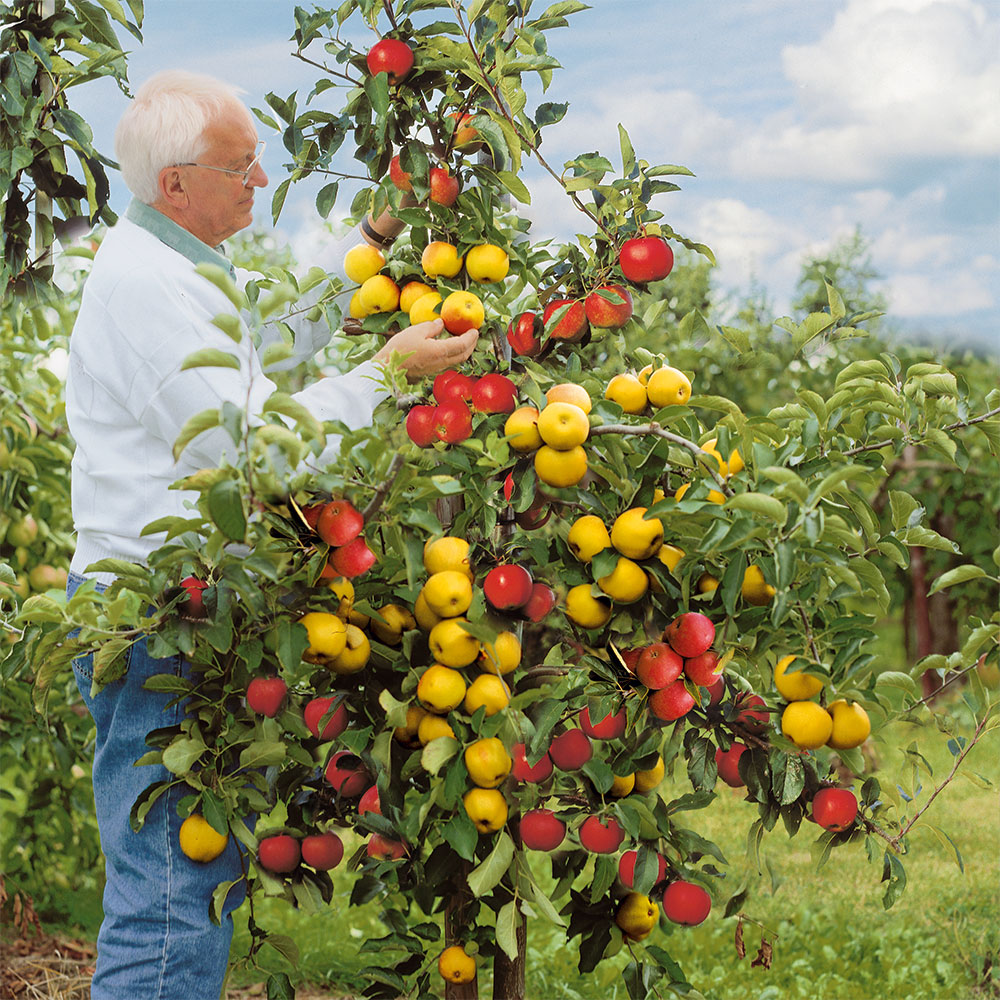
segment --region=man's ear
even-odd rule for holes
[[[160,172],[158,178],[158,185],[160,200],[173,208],[180,209],[188,207],[189,198],[181,171],[177,166],[164,167]]]

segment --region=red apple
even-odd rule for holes
[[[419,404],[411,408],[406,417],[405,426],[408,435],[413,442],[420,447],[428,447],[437,439],[436,426],[436,405]]]
[[[682,717],[695,707],[695,700],[681,680],[677,680],[663,688],[653,691],[649,698],[648,705],[649,712],[661,721],[670,722]]]
[[[743,693],[737,700],[737,706],[740,710],[734,721],[735,725],[741,726],[752,733],[763,733],[768,726],[770,718],[766,703],[759,695]]]
[[[493,608],[500,611],[512,611],[523,607],[531,597],[533,584],[530,572],[522,566],[511,564],[502,564],[490,569],[483,583],[483,589],[486,599]]]
[[[624,841],[625,832],[615,819],[608,817],[603,818],[593,814],[585,819],[579,830],[580,845],[593,853],[615,853]]]
[[[359,800],[358,807],[358,814],[362,815],[367,812],[372,812],[381,816],[379,793],[377,785],[373,785],[366,790]]]
[[[336,575],[351,579],[361,575],[371,568],[377,560],[375,553],[370,549],[364,539],[360,536],[345,544],[335,549],[331,553],[329,561],[335,571]]]
[[[658,690],[666,687],[676,681],[683,671],[683,659],[666,642],[658,642],[645,647],[641,652],[637,661],[635,671],[638,678],[643,685],[652,690]]]
[[[497,413],[512,413],[516,407],[518,391],[516,385],[507,377],[498,373],[488,373],[477,380],[471,394],[471,401],[473,408],[479,412],[490,414]]]
[[[478,138],[479,134],[477,129],[471,125],[473,115],[467,113],[451,112],[448,117],[455,123],[453,135],[453,143],[455,148],[468,152],[476,151],[482,147],[482,140]]]
[[[301,507],[301,511],[303,518],[308,526],[315,532],[319,517],[326,503],[313,503]]]
[[[412,49],[404,42],[397,39],[382,39],[369,50],[366,60],[369,72],[373,75],[383,72],[388,73],[389,83],[394,85],[399,83],[408,75],[414,64],[414,55]]]
[[[578,715],[578,719],[581,730],[590,738],[605,740],[620,738],[625,733],[627,716],[624,706],[616,712],[609,713],[597,723],[591,723],[589,706],[585,706]]]
[[[348,500],[340,499],[326,504],[317,521],[317,532],[322,540],[329,545],[336,547],[343,546],[359,536],[364,526],[364,517]]]
[[[634,674],[638,665],[638,661],[643,651],[643,646],[619,651],[626,668]]]
[[[707,706],[713,706],[721,702],[725,694],[725,682],[723,676],[719,675],[715,681],[704,689],[709,695]]]
[[[858,802],[853,792],[847,788],[826,787],[818,791],[812,800],[812,818],[824,829],[840,832],[847,830],[854,824],[858,811]]]
[[[532,586],[531,595],[528,600],[519,610],[520,615],[530,622],[538,623],[544,619],[556,605],[558,598],[556,592],[548,585],[536,582]]]
[[[540,337],[543,325],[541,319],[533,312],[527,311],[520,314],[513,319],[507,328],[506,337],[514,354],[519,356],[534,357],[540,353],[542,347]]]
[[[411,175],[402,169],[400,161],[400,155],[395,155],[390,162],[389,173],[390,179],[396,188],[403,191],[412,191],[412,186]]]
[[[664,629],[663,637],[678,654],[685,658],[697,657],[709,649],[715,637],[715,626],[707,616],[699,612],[686,612],[681,614]]]
[[[467,439],[472,434],[472,417],[467,405],[463,400],[456,399],[438,405],[435,409],[435,432],[438,439],[449,444],[458,443]]]
[[[316,870],[329,870],[336,867],[343,858],[344,850],[342,840],[334,833],[329,831],[322,833],[309,835],[303,838],[301,845],[301,852],[302,860]]]
[[[683,667],[685,675],[697,686],[710,687],[720,678],[719,655],[710,649],[698,656],[686,659]]]
[[[586,317],[590,324],[600,328],[617,329],[625,325],[632,315],[633,307],[629,293],[621,285],[605,285],[594,290],[586,297],[585,304]]]
[[[629,889],[634,888],[634,874],[638,851],[634,850],[627,850],[620,858],[618,870],[620,880]],[[667,865],[665,858],[657,852],[658,870],[654,884],[658,883],[666,877]]]
[[[382,860],[398,860],[406,854],[406,847],[403,842],[385,837],[377,833],[373,833],[368,840],[366,847],[366,852],[369,857]]]
[[[304,719],[307,726],[314,736],[323,740],[335,739],[347,728],[349,717],[342,697],[334,696],[313,698],[306,706],[304,710]],[[333,711],[323,729],[321,734],[319,728],[322,717],[329,712],[333,707]]]
[[[669,884],[663,895],[663,914],[673,922],[689,926],[697,925],[705,920],[711,910],[711,897],[705,889],[698,885],[682,880],[677,880]]]
[[[455,370],[447,370],[437,375],[433,383],[432,393],[436,401],[440,404],[457,400],[468,401],[471,397],[472,391],[475,385],[476,379],[470,376]]]
[[[593,755],[593,749],[589,738],[582,730],[573,728],[565,731],[552,740],[548,753],[554,765],[562,771],[572,771],[580,769]]]
[[[528,763],[525,744],[522,742],[514,744],[511,748],[512,767],[511,774],[515,780],[533,783],[539,783],[547,779],[553,773],[553,763],[549,753],[545,752],[533,766]]]
[[[359,796],[370,786],[371,778],[361,759],[356,755],[347,750],[334,753],[328,762],[325,772],[326,779],[339,795],[346,797],[354,797]]]
[[[569,299],[557,299],[548,303],[543,313],[543,323],[550,339],[573,343],[582,340],[588,330],[587,317],[583,302]]]
[[[181,581],[180,585],[186,593],[186,598],[180,602],[179,609],[182,614],[192,618],[204,618],[206,614],[203,602],[203,591],[208,587],[207,583],[194,576],[189,576]]]
[[[285,681],[277,677],[255,677],[249,683],[246,694],[246,699],[248,707],[257,714],[272,718],[277,714],[284,700],[287,690]]]
[[[674,261],[673,252],[664,239],[658,236],[645,236],[628,240],[623,244],[619,256],[619,264],[626,279],[634,283],[644,283],[663,279],[671,272]]]
[[[300,859],[300,849],[298,841],[290,835],[284,834],[264,838],[258,844],[258,859],[261,866],[269,872],[283,874],[291,872],[298,866]]]
[[[563,842],[566,832],[566,824],[549,809],[534,809],[523,814],[520,821],[520,835],[522,843],[528,849],[550,851],[555,849]]]
[[[535,496],[531,504],[526,510],[515,513],[515,522],[525,530],[535,530],[545,525],[552,516],[551,498],[539,491]]]
[[[724,751],[720,748],[716,750],[715,759],[719,775],[726,784],[733,788],[744,787],[745,783],[740,776],[738,768],[739,759],[748,748],[744,743],[734,742],[728,751]]]
[[[430,200],[445,207],[453,205],[457,199],[460,191],[460,187],[458,179],[451,175],[446,169],[438,167],[432,167],[429,173]]]

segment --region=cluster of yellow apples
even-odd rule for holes
[[[823,679],[804,670],[808,660],[794,670],[790,669],[796,661],[805,659],[789,654],[778,661],[774,671],[774,683],[779,693],[787,702],[781,717],[781,732],[801,749],[812,750],[825,745],[838,750],[851,749],[862,745],[871,733],[871,725],[868,714],[860,704],[839,698],[826,707],[813,700],[826,686]]]
[[[585,564],[591,563],[597,554],[612,548],[619,554],[613,571],[595,581],[605,596],[594,596],[591,584],[581,584],[570,588],[566,598],[566,614],[575,624],[588,629],[601,628],[611,619],[613,603],[632,603],[639,600],[653,587],[660,587],[659,582],[642,567],[641,562],[656,558],[672,572],[685,554],[678,547],[664,543],[664,525],[655,517],[646,517],[648,507],[633,507],[617,516],[610,529],[597,515],[589,514],[578,518],[570,528],[567,538],[568,547],[576,559]]]
[[[373,633],[384,628],[383,624],[353,609],[355,591],[351,581],[343,576],[328,581],[327,586],[336,602],[335,611],[309,611],[298,620],[305,627],[308,637],[308,645],[303,657],[306,661],[322,666],[339,675],[350,675],[360,672],[368,664],[371,654],[371,642],[365,629],[370,628]]]
[[[605,398],[619,404],[625,413],[636,415],[645,413],[650,405],[656,410],[671,405],[685,405],[691,397],[692,385],[688,377],[678,369],[667,365],[656,366],[648,365],[637,374],[633,372],[619,373],[610,380],[605,391]]]
[[[547,485],[558,487],[568,487],[580,483],[588,469],[587,456],[583,445],[590,433],[589,414],[592,408],[590,396],[582,386],[572,383],[563,383],[551,387],[546,393],[546,403],[541,411],[532,406],[523,406],[512,412],[505,423],[504,432],[512,449],[520,453],[534,453],[534,469],[539,480]]]
[[[728,459],[724,459],[717,449],[717,438],[713,437],[700,445],[702,450],[716,459],[719,474],[723,479],[727,479],[741,471],[745,467],[743,459],[737,449],[732,450]],[[725,496],[719,490],[711,489],[708,495],[709,501],[721,505],[725,503]],[[692,484],[688,482],[681,485],[674,494],[674,498],[679,501],[683,499]]]

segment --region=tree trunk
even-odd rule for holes
[[[519,922],[516,933],[518,957],[512,961],[499,947],[495,955],[493,971],[494,975],[493,1000],[525,1000],[526,949],[527,935],[527,919],[523,914],[519,914]]]

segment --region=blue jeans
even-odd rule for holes
[[[184,783],[173,787],[155,802],[138,834],[129,825],[130,810],[138,795],[152,782],[172,777],[163,765],[136,767],[132,764],[149,750],[144,737],[153,729],[180,724],[185,714],[183,703],[167,707],[174,695],[143,690],[143,682],[153,674],[169,672],[186,675],[190,667],[179,657],[157,660],[148,655],[145,639],[130,648],[127,673],[91,699],[92,657],[73,661],[77,686],[96,724],[93,788],[102,849],[106,860],[106,885],[103,900],[104,919],[98,937],[98,956],[91,989],[91,1000],[217,1000],[222,990],[233,931],[231,912],[244,898],[233,889],[220,927],[209,919],[209,903],[217,883],[239,878],[242,871],[237,844],[232,835],[224,853],[210,864],[192,861],[180,850],[177,802],[191,791]],[[84,581],[84,577],[71,573],[66,590],[71,595]]]

